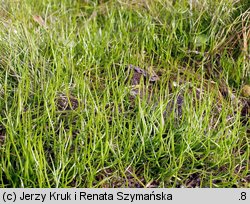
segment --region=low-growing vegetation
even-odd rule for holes
[[[22,0],[2,0],[0,8],[0,187],[241,187],[250,187],[250,47],[250,5],[248,0],[182,0]]]

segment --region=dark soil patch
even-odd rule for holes
[[[200,175],[197,173],[192,174],[190,175],[185,183],[186,187],[191,188],[200,187],[201,182]]]
[[[73,96],[68,96],[62,93],[61,93],[57,96],[56,101],[56,103],[58,108],[60,111],[69,110],[74,110],[78,108],[79,106],[79,102],[77,98]]]
[[[6,139],[6,131],[4,127],[2,126],[0,126],[0,146],[3,145]]]

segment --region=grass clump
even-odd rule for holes
[[[249,1],[235,1],[231,0],[215,1],[165,1],[161,0],[147,1],[27,1],[9,1],[0,6],[0,110],[0,187],[249,187],[249,149],[249,123],[250,98],[242,95],[242,87],[249,87],[249,59],[250,53],[249,42]]]

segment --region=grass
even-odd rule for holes
[[[249,98],[241,96],[241,87],[250,83],[249,72],[250,40],[249,27],[250,15],[248,0],[198,1],[137,0],[101,1],[60,0],[29,1],[10,0],[2,2],[0,9],[0,156],[0,187],[250,187],[250,177]],[[128,65],[138,66],[146,73],[144,77],[137,73],[133,66],[129,70]],[[151,80],[153,75],[159,80]]]

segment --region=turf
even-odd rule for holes
[[[57,0],[10,0],[1,2],[0,11],[0,110],[0,187],[215,187],[250,187],[250,127],[249,123],[250,105],[249,96],[241,94],[242,87],[250,84],[250,30],[250,5],[248,0],[197,1],[161,0],[121,0],[117,1]]]

